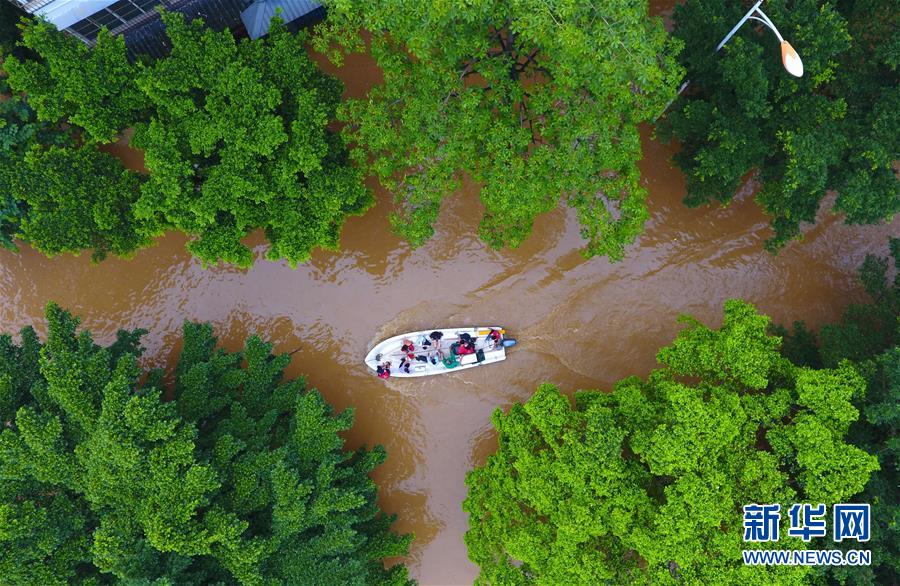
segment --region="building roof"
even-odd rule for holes
[[[83,19],[92,15],[116,2],[116,0],[53,0],[42,4],[34,10],[29,10],[29,4],[22,6],[27,11],[42,17],[62,30]]]
[[[241,13],[241,19],[250,38],[255,39],[267,34],[271,20],[276,14],[287,24],[322,8],[320,3],[307,0],[256,0]]]
[[[209,27],[218,31],[228,28],[233,29],[242,27],[241,13],[253,4],[255,0],[170,0],[162,4],[166,9],[184,14],[188,20],[201,17]],[[159,15],[155,10],[120,30],[111,31],[123,35],[131,56],[146,55],[156,58],[164,56],[171,50],[171,44],[165,32],[165,27]],[[310,11],[302,12],[302,6],[284,6],[285,11],[282,17],[288,24],[289,30],[296,31],[303,27],[319,20],[324,16],[324,8],[313,2],[303,2],[308,5],[315,5]],[[287,8],[291,8],[291,15],[298,13],[289,22]]]

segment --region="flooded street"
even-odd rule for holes
[[[288,375],[304,374],[336,408],[355,407],[357,421],[347,437],[350,446],[379,443],[386,447],[389,459],[375,471],[382,508],[399,516],[395,530],[416,534],[407,564],[421,584],[467,584],[476,576],[476,567],[468,561],[462,538],[466,528],[464,474],[494,448],[490,412],[529,397],[539,383],[551,380],[568,392],[581,388],[608,389],[620,377],[645,374],[654,367],[656,349],[670,341],[677,330],[676,317],[685,312],[717,325],[725,298],[742,297],[783,324],[799,318],[814,326],[837,318],[846,304],[863,297],[855,273],[867,253],[887,254],[887,236],[900,234],[900,220],[886,226],[846,227],[838,217],[828,215],[775,257],[763,250],[769,223],[753,201],[750,181],[730,208],[688,209],[680,203],[685,191],[682,175],[669,164],[671,148],[652,140],[645,130],[642,169],[651,215],[645,232],[620,263],[583,259],[575,214],[560,209],[538,219],[531,237],[519,250],[491,251],[475,237],[481,206],[472,186],[444,206],[434,239],[415,251],[388,231],[389,196],[377,190],[379,204],[364,216],[347,221],[339,253],[317,251],[310,263],[296,268],[263,260],[265,244],[260,234],[251,238],[259,262],[249,271],[219,267],[206,270],[184,250],[185,238],[171,233],[129,261],[111,259],[92,266],[88,254],[48,259],[24,246],[18,255],[0,249],[0,331],[10,332],[32,322],[43,326],[43,304],[52,299],[82,317],[84,325],[105,343],[113,341],[117,328],[147,327],[145,366],[172,365],[178,354],[181,323],[186,319],[212,322],[222,344],[234,351],[253,332],[274,343],[278,352],[295,352]],[[447,325],[478,325],[500,323],[520,342],[504,363],[449,375],[409,381],[377,379],[361,362],[373,343],[398,333]],[[379,76],[369,60],[355,56],[338,73],[352,95],[360,95]],[[141,162],[125,152],[132,167]]]

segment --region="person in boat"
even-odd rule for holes
[[[501,344],[502,336],[501,332],[495,329],[491,329],[487,337],[487,338],[491,343],[491,347],[495,348]]]
[[[382,364],[379,364],[376,369],[378,377],[382,379],[388,379],[390,376],[390,370],[391,362],[387,361]]]
[[[443,332],[439,331],[432,331],[426,338],[424,336],[421,344],[424,350],[426,350],[430,356],[431,363],[436,365],[439,360],[444,360],[444,353],[441,347],[441,340],[443,336]]]
[[[402,341],[401,351],[403,355],[399,367],[400,369],[409,374],[412,361],[416,358],[414,353],[415,347],[413,342],[407,338]]]
[[[465,333],[460,335],[460,339],[459,346],[457,349],[457,355],[463,355],[474,354],[476,351],[475,344],[476,338],[472,338],[469,334]]]

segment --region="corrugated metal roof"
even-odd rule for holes
[[[183,13],[189,21],[200,16],[208,26],[216,30],[242,28],[241,13],[254,3],[254,0],[169,0],[162,3],[167,10]],[[142,54],[157,58],[165,56],[171,49],[171,44],[165,32],[165,27],[156,11],[148,17],[147,22],[123,32],[128,50],[133,57]],[[282,0],[283,8],[282,19],[288,24],[288,30],[295,31],[324,17],[324,9],[319,3],[303,0],[296,2],[286,2]]]
[[[255,0],[248,8],[241,13],[241,19],[250,38],[255,39],[267,34],[271,20],[280,8],[280,17],[285,23],[289,23],[297,19],[305,16],[321,8],[321,3],[306,0]]]
[[[253,0],[171,0],[162,2],[166,10],[184,14],[189,21],[199,17],[211,28],[218,31],[241,25],[240,14]],[[129,51],[133,56],[142,54],[158,58],[166,55],[171,49],[171,44],[165,32],[165,27],[158,13],[154,11],[147,22],[123,33]]]
[[[38,9],[32,9],[33,3],[25,6],[25,10],[43,17],[61,30],[66,28],[79,21],[113,4],[117,0],[56,0],[51,2],[42,4]]]

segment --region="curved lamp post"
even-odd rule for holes
[[[760,8],[763,0],[758,0],[753,6],[730,31],[717,46],[715,52],[718,52],[747,20],[757,20],[773,31],[781,44],[782,61],[785,68],[792,76],[802,77],[804,70],[801,58],[790,44],[782,36],[770,19]],[[668,103],[660,114],[655,118],[654,122],[661,117],[690,84],[690,79],[682,83],[673,99]]]
[[[785,68],[790,74],[801,78],[804,70],[802,60],[792,46],[785,40],[767,15],[761,10],[760,6],[764,0],[759,0],[753,6],[716,47],[716,52],[720,50],[725,44],[747,20],[755,20],[761,22],[773,32],[781,43],[781,49],[782,61]]]

